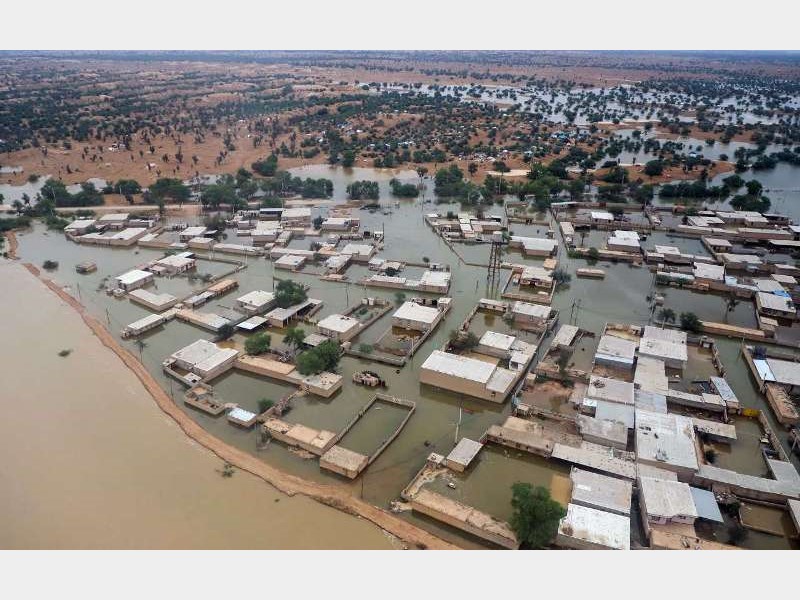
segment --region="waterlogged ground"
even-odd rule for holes
[[[255,477],[237,470],[230,478],[221,477],[222,461],[186,437],[157,407],[142,385],[114,354],[105,349],[74,311],[19,265],[5,261],[0,262],[0,275],[4,283],[0,304],[4,315],[3,332],[13,342],[0,345],[0,359],[8,376],[0,378],[0,403],[4,416],[0,421],[0,450],[6,458],[0,464],[0,549],[189,549],[394,548],[399,544],[372,525],[301,496],[289,498]],[[58,355],[63,349],[72,351],[65,358]]]
[[[286,419],[338,432],[372,396],[372,390],[349,383],[353,372],[368,368],[388,381],[388,393],[415,401],[418,408],[401,434],[355,483],[321,471],[316,460],[309,460],[274,442],[259,451],[258,434],[233,427],[225,420],[187,409],[192,418],[223,440],[258,455],[263,460],[306,478],[352,487],[352,492],[377,505],[386,507],[423,465],[429,452],[448,453],[459,437],[479,438],[490,425],[502,422],[511,409],[432,389],[419,383],[418,368],[431,352],[443,344],[450,330],[458,326],[481,297],[498,297],[497,290],[487,290],[485,268],[466,265],[423,223],[424,212],[462,210],[459,205],[431,204],[432,192],[417,200],[389,201],[387,180],[398,173],[365,169],[346,170],[320,166],[301,169],[302,176],[329,177],[336,183],[335,201],[343,201],[346,183],[358,179],[380,179],[383,210],[358,212],[365,230],[385,229],[386,239],[382,258],[420,262],[423,258],[451,265],[453,278],[450,294],[456,303],[440,327],[401,370],[348,357],[342,360],[340,369],[346,383],[343,391],[332,399],[301,398]],[[57,259],[61,266],[50,275],[67,287],[114,333],[150,312],[126,300],[117,300],[100,291],[103,281],[162,254],[157,250],[96,248],[69,243],[61,234],[49,232],[39,225],[19,237],[21,258],[40,266],[45,259]],[[562,244],[559,250],[559,265],[573,275],[572,283],[557,293],[552,306],[560,311],[562,322],[572,321],[598,334],[607,321],[647,323],[651,316],[646,297],[655,291],[653,276],[646,268],[600,260],[595,266],[606,271],[605,280],[575,278],[575,269],[588,265],[585,260],[569,259]],[[235,275],[240,289],[201,308],[204,312],[229,310],[238,294],[257,289],[272,290],[274,277],[288,277],[309,284],[309,296],[325,301],[318,318],[344,310],[366,295],[394,300],[394,290],[364,289],[355,283],[368,271],[363,266],[347,270],[351,284],[324,282],[309,274],[274,273],[270,260],[249,258],[247,269]],[[556,466],[488,453],[477,477],[487,485],[469,485],[469,477],[462,491],[470,501],[503,519],[508,517],[511,482],[524,480],[536,484],[564,471]],[[123,341],[179,401],[184,390],[161,373],[161,362],[174,351],[199,338],[209,338],[211,334],[175,320],[141,338],[145,344],[141,349],[131,340]],[[254,410],[262,397],[276,400],[292,390],[288,386],[235,372],[212,382],[223,399]],[[743,405],[770,411],[757,394],[740,354],[738,342],[722,339],[717,342],[728,371],[727,378]],[[692,310],[702,319],[723,320],[726,312],[723,298],[669,288],[657,288],[668,306],[678,313]],[[368,416],[349,436],[357,451],[367,451],[378,446],[398,420],[385,406],[385,414]],[[742,431],[747,450],[723,452],[722,465],[748,472],[760,472],[752,431]],[[463,545],[477,545],[476,541],[424,518],[405,512],[403,516]],[[743,302],[727,316],[729,323],[751,326],[755,323],[753,305]],[[157,279],[158,289],[182,295],[199,286],[181,278],[172,280]],[[657,232],[644,245],[669,242],[690,253],[702,252],[695,240],[670,239]],[[472,263],[488,263],[489,247],[458,245],[459,251]],[[76,275],[74,264],[93,259],[98,265],[97,273]],[[512,225],[511,229],[521,235],[544,235],[547,227]],[[361,336],[371,341],[385,331],[388,321],[382,319]],[[219,265],[200,260],[199,272],[218,272]],[[491,328],[482,314],[474,323],[476,332]],[[515,253],[506,259],[518,262],[538,263]],[[590,358],[594,341],[587,338],[586,356]],[[306,247],[317,238],[308,238],[296,247]],[[415,181],[417,175],[409,171],[401,176]],[[314,213],[326,214],[328,207],[314,208]],[[281,336],[274,332],[272,344],[278,344]],[[498,331],[508,328],[498,319]],[[502,213],[502,206],[491,212]]]

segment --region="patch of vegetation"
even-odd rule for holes
[[[324,371],[333,371],[338,365],[341,355],[339,344],[332,340],[327,340],[316,347],[305,351],[299,354],[296,361],[298,371],[303,375],[311,375],[320,373]]]
[[[455,350],[460,352],[475,348],[479,342],[479,338],[474,333],[470,332],[464,333],[454,329],[450,332],[449,336],[450,346]]]
[[[247,338],[245,342],[245,350],[248,355],[255,356],[265,353],[271,347],[271,336],[267,333],[256,333]]]
[[[699,319],[695,313],[691,312],[682,312],[679,317],[680,321],[680,325],[683,330],[694,333],[699,333],[701,330],[701,323]]]
[[[551,498],[549,490],[541,486],[534,487],[527,483],[518,482],[512,485],[512,498],[511,503],[514,511],[510,520],[510,524],[523,548],[530,549],[537,549],[542,548],[549,544],[556,536],[560,520],[565,516],[566,512],[562,506]]]
[[[364,199],[375,200],[379,199],[379,185],[377,181],[363,180],[359,180],[348,185],[346,189],[349,199],[354,200],[360,200]]]
[[[419,194],[419,190],[416,185],[409,183],[401,183],[397,178],[392,178],[389,183],[392,195],[399,197],[410,198],[416,198]]]
[[[290,280],[282,280],[276,285],[275,297],[277,305],[281,308],[286,308],[303,302],[308,298],[306,290],[302,285]]]

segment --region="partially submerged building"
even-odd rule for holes
[[[320,320],[317,324],[318,333],[339,342],[346,342],[357,334],[361,329],[361,322],[356,318],[339,314],[332,314]]]
[[[142,289],[135,289],[128,293],[128,298],[132,301],[156,312],[161,312],[170,308],[178,303],[179,299],[171,294],[163,293],[155,293]]]
[[[134,269],[114,278],[117,284],[117,287],[127,292],[143,287],[153,282],[154,280],[154,276],[151,272],[138,269]]]
[[[491,363],[474,358],[452,354],[439,350],[434,350],[422,365],[420,369],[420,382],[451,391],[499,403],[504,402],[510,393],[517,374],[513,371],[503,368]]]
[[[606,334],[600,338],[595,356],[595,363],[619,369],[626,371],[630,371],[633,367],[637,346],[636,342],[611,335]]]
[[[239,352],[232,348],[222,348],[211,342],[200,339],[175,352],[164,363],[164,368],[169,370],[176,367],[195,377],[178,375],[189,384],[193,385],[201,381],[208,381],[220,375],[233,367]]]
[[[275,306],[276,302],[274,293],[261,290],[254,290],[236,299],[236,309],[250,316],[263,314]]]
[[[437,307],[426,306],[412,300],[404,302],[392,315],[392,325],[399,328],[424,332],[428,331],[435,327],[443,314],[443,305],[437,302]]]
[[[481,451],[484,445],[468,438],[462,438],[445,459],[445,466],[458,472],[464,472]]]

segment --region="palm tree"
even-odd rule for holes
[[[659,319],[661,320],[661,324],[662,330],[667,322],[672,323],[676,322],[676,315],[675,311],[669,308],[662,308],[659,312]]]
[[[288,330],[285,335],[283,340],[286,345],[290,347],[294,347],[296,351],[300,349],[306,336],[306,332],[298,327],[293,327]]]

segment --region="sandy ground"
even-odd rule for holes
[[[231,478],[221,477],[222,460],[186,436],[156,406],[139,380],[94,336],[70,305],[60,300],[19,264],[0,260],[4,292],[0,296],[1,312],[14,318],[3,326],[8,341],[0,349],[0,359],[5,377],[0,378],[0,403],[4,412],[0,426],[0,507],[0,549],[388,549],[402,546],[399,541],[373,525],[300,496],[290,498],[246,472],[237,470]],[[73,352],[65,358],[57,355],[66,346]]]
[[[15,231],[11,230],[5,233],[5,238],[8,245],[7,248],[7,255],[9,259],[16,260],[17,258],[18,242]]]
[[[646,184],[660,184],[684,180],[694,180],[698,179],[702,168],[698,167],[693,171],[684,171],[679,167],[666,168],[661,176],[650,177],[643,172],[644,164],[637,163],[636,165],[622,166],[628,173],[630,181],[636,181],[640,179]],[[734,171],[735,167],[733,163],[720,161],[714,161],[713,166],[708,168],[708,175],[710,179],[717,175]],[[598,184],[603,185],[602,176],[608,173],[609,169],[598,169],[595,173],[595,179]]]
[[[453,545],[414,525],[402,520],[390,513],[352,496],[346,489],[307,481],[284,472],[235,447],[229,445],[210,434],[196,423],[177,406],[138,360],[120,345],[105,327],[87,313],[77,300],[51,281],[41,276],[37,268],[29,264],[24,264],[27,269],[42,280],[52,291],[73,308],[102,343],[116,354],[144,386],[159,408],[179,426],[187,436],[225,461],[264,480],[290,496],[301,494],[324,504],[372,522],[385,531],[408,543],[411,547],[437,549],[456,549]]]

